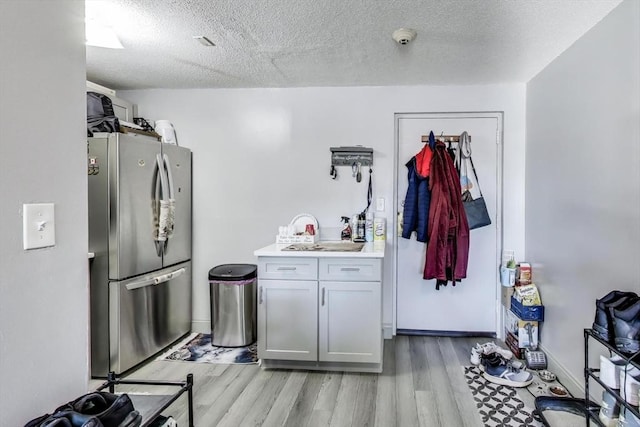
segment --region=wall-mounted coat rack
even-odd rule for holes
[[[371,148],[359,146],[350,146],[348,147],[331,147],[331,162],[332,166],[351,166],[354,164],[358,164],[362,166],[372,166],[373,162],[373,149]]]
[[[440,140],[444,142],[449,142],[458,143],[460,140],[460,135],[436,135],[435,138],[436,140]],[[429,141],[429,135],[422,135],[421,138],[422,143],[428,143]],[[471,136],[469,136],[469,142],[471,142]]]
[[[361,182],[361,166],[368,166],[370,175],[372,174],[373,156],[373,149],[371,148],[360,146],[350,146],[348,147],[331,147],[331,164],[330,175],[334,181],[337,177],[337,173],[336,166],[350,166],[352,169],[352,176],[355,177],[357,182]]]

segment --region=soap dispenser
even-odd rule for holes
[[[352,232],[350,224],[350,218],[348,217],[342,216],[340,220],[344,223],[343,228],[341,232],[341,240],[350,241],[352,236]]]

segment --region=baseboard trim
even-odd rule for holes
[[[393,325],[390,323],[383,323],[383,339],[392,339],[393,337]]]
[[[402,329],[398,329],[395,335],[404,335],[427,336],[432,336],[455,337],[481,337],[496,338],[496,332],[478,331],[450,331],[428,330],[420,330]]]
[[[211,324],[209,320],[200,320],[198,321],[192,321],[192,332],[201,333],[205,333],[210,334],[211,332]]]

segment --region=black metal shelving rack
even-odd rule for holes
[[[194,427],[193,420],[193,374],[189,373],[184,381],[141,380],[129,380],[119,379],[114,372],[110,372],[107,377],[107,381],[97,388],[98,391],[108,388],[110,393],[115,393],[116,385],[133,385],[156,386],[174,386],[179,387],[175,393],[171,394],[150,394],[138,395],[134,393],[128,393],[134,405],[135,409],[139,411],[142,416],[142,422],[140,427],[146,427],[155,421],[157,417],[178,399],[182,394],[186,392],[188,396],[188,417],[189,427]]]
[[[591,338],[597,341],[611,352],[616,354],[623,358],[626,362],[640,369],[640,363],[632,361],[629,357],[619,351],[609,343],[593,333],[592,329],[584,329],[584,352],[585,362],[584,366],[585,386],[585,403],[588,415],[587,420],[588,427],[591,419],[599,425],[603,426],[598,417],[598,413],[599,407],[590,408],[589,389],[590,378],[595,381],[609,393],[622,405],[636,417],[640,419],[640,413],[637,408],[629,404],[625,399],[620,396],[619,392],[609,387],[600,380],[599,375],[600,369],[589,367],[589,339]],[[620,387],[624,387],[623,383]]]

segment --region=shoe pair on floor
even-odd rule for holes
[[[137,427],[141,425],[142,419],[141,415],[136,411],[130,398],[126,393],[120,395],[104,392],[91,392],[56,409],[52,415],[46,414],[27,423],[24,427]]]
[[[621,352],[628,354],[632,354],[640,351],[640,298],[635,292],[626,292],[614,290],[600,299],[596,300],[596,313],[593,325],[593,332],[601,338],[617,348]]]
[[[601,408],[599,412],[599,419],[604,427],[636,427],[640,426],[640,421],[632,412],[621,406],[614,396],[606,391],[603,391],[603,395],[602,399]]]
[[[610,358],[600,355],[600,378],[603,383],[614,390],[620,390],[620,395],[630,404],[637,407],[640,403],[640,369],[628,363],[622,357],[615,355]]]
[[[525,370],[524,371],[522,362],[509,360],[514,356],[509,350],[503,349],[492,342],[482,344],[478,344],[472,348],[471,355],[471,363],[475,365],[481,365],[484,370],[483,376],[486,380],[497,384],[515,387],[527,387],[533,380],[533,375]]]
[[[509,350],[502,348],[498,346],[493,342],[489,342],[481,344],[477,344],[471,349],[471,353],[470,362],[476,366],[480,365],[482,355],[487,356],[492,354],[497,353],[507,360],[511,359],[513,355]]]

